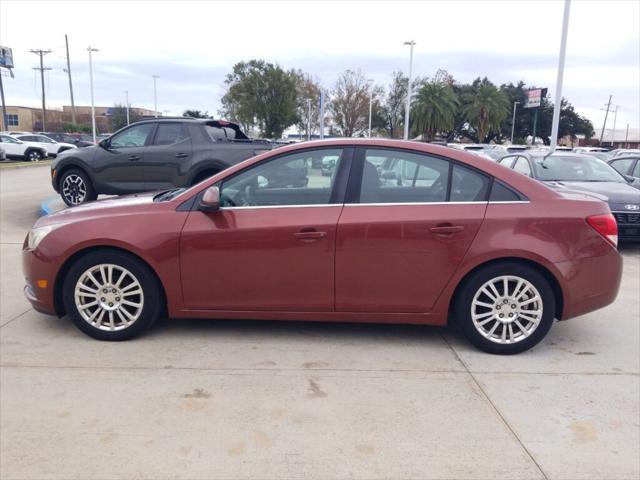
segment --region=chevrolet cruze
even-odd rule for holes
[[[192,187],[104,200],[63,210],[38,220],[23,243],[23,266],[26,279],[25,294],[37,311],[61,316],[65,314],[85,333],[100,340],[125,340],[140,334],[162,315],[174,318],[252,319],[369,322],[436,325],[455,324],[476,347],[496,354],[515,354],[536,345],[546,335],[555,319],[564,320],[604,307],[616,299],[623,264],[616,248],[618,227],[606,203],[585,194],[557,191],[489,160],[441,146],[401,141],[342,139],[299,144],[274,150],[240,163]],[[330,159],[336,163],[329,176],[312,159]],[[305,182],[286,181],[302,171]]]

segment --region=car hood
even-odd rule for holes
[[[109,198],[91,202],[68,208],[62,210],[40,218],[36,223],[36,227],[72,222],[110,215],[127,214],[147,210],[153,203],[153,198],[159,192],[147,192],[143,193]]]
[[[559,181],[557,182],[544,182],[549,186],[559,189],[566,189],[585,193],[594,194],[593,196],[611,204],[631,204],[640,205],[640,191],[628,184],[619,182],[579,182]]]

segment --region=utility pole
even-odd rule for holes
[[[555,101],[553,113],[550,151],[553,153],[556,147],[559,127],[559,120],[561,108],[562,92],[563,81],[568,31],[568,27],[570,12],[570,6],[571,0],[565,0],[564,6],[563,21],[558,66],[555,97]]]
[[[613,127],[613,131],[611,139],[611,145],[612,147],[615,140],[615,136],[617,119],[617,113],[619,106],[620,105],[615,105],[614,118]]]
[[[408,85],[406,101],[405,110],[404,140],[408,140],[409,132],[409,126],[410,108],[412,92],[412,73],[413,53],[413,49],[416,43],[415,41],[411,40],[403,43],[410,46],[410,57],[409,68]]]
[[[373,87],[373,80],[370,79],[368,82],[369,86],[369,108],[368,129],[368,137],[371,138],[372,122],[372,109]]]
[[[128,90],[125,90],[126,102],[126,117],[127,125],[131,124],[130,123],[129,104]]]
[[[600,137],[600,142],[599,140],[600,145],[602,145],[603,137],[609,111],[609,110],[611,106],[612,95],[610,95],[608,103],[606,105],[606,112],[604,121]]]
[[[628,141],[629,127],[629,123],[627,123],[626,131],[625,142],[625,148],[629,148]]]
[[[29,51],[39,56],[40,67],[34,67],[33,70],[39,70],[41,75],[42,101],[42,131],[46,131],[46,109],[45,94],[44,71],[52,69],[48,67],[46,69],[43,65],[43,56],[51,52],[51,50],[33,49]]]
[[[2,120],[3,130],[9,130],[8,123],[8,117],[6,111],[6,107],[4,94],[3,79],[2,80],[3,72],[5,70],[0,70],[0,98],[2,105]]]
[[[154,117],[158,118],[157,117],[158,115],[157,104],[157,79],[160,78],[159,75],[152,75],[153,80],[154,84]]]
[[[308,118],[307,119],[307,140],[309,141],[311,138],[311,99],[307,99]]]
[[[511,139],[511,145],[513,145],[514,137],[515,121],[517,105],[521,103],[516,101],[513,105],[513,115],[512,120]]]
[[[92,131],[93,143],[96,144],[96,125],[95,114],[94,97],[93,80],[92,57],[92,52],[96,52],[99,50],[88,46],[87,50],[89,54],[89,62],[90,84],[90,91],[91,107],[92,127]]]
[[[72,122],[75,126],[76,122],[76,114],[74,100],[71,71],[70,64],[69,48],[68,39],[67,35],[65,34],[66,55],[67,67],[66,72],[67,70],[69,84],[71,105],[71,114]]]

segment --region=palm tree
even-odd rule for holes
[[[425,140],[432,140],[436,133],[453,129],[456,110],[459,104],[456,94],[450,85],[446,83],[437,81],[424,81],[420,86],[414,101],[413,110],[413,117],[415,120],[416,131],[422,133]]]
[[[463,113],[467,120],[477,133],[478,140],[481,144],[485,139],[490,130],[499,130],[501,122],[508,116],[509,112],[508,98],[504,92],[500,90],[485,77],[481,82],[475,82],[473,91],[464,97]]]

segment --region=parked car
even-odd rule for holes
[[[94,145],[93,141],[84,140],[80,138],[67,133],[55,132],[40,132],[41,135],[44,135],[53,140],[61,143],[74,145],[79,148]]]
[[[177,318],[267,319],[405,323],[445,325],[451,318],[475,346],[492,353],[511,354],[527,350],[542,340],[556,319],[567,320],[613,303],[621,281],[622,259],[617,250],[617,225],[606,203],[586,195],[552,188],[487,160],[442,146],[393,140],[339,139],[297,144],[267,152],[233,166],[192,187],[108,199],[70,208],[39,219],[24,241],[22,262],[26,281],[25,294],[36,310],[48,314],[67,315],[85,333],[100,340],[125,340],[140,334],[161,315]],[[309,169],[305,186],[280,188],[262,181],[276,171],[317,155],[338,157],[335,175],[325,177],[316,169]],[[426,181],[384,185],[371,158],[393,160],[399,170]],[[200,129],[208,123],[188,123]]]
[[[608,152],[603,152],[593,151],[583,153],[599,159],[605,162],[607,162],[613,158],[611,154]]]
[[[599,152],[601,153],[610,151],[608,149],[601,147],[576,147],[572,150],[576,153],[590,153]]]
[[[0,161],[2,161],[6,160],[6,152],[4,148],[0,144]]]
[[[47,151],[43,148],[39,146],[25,143],[10,135],[0,134],[0,142],[5,152],[6,157],[10,159],[37,161],[47,157]]]
[[[631,155],[640,155],[640,149],[614,149],[616,150],[611,150],[609,153],[615,157]]]
[[[565,152],[555,153],[549,156],[538,154],[534,152],[527,152],[508,156],[499,161],[503,165],[509,167],[520,173],[543,182],[553,188],[587,192],[607,202],[616,219],[621,240],[640,240],[640,192],[629,184],[633,180],[623,176],[608,164],[588,155]]]
[[[58,142],[44,135],[38,134],[29,134],[25,135],[14,135],[14,137],[30,145],[39,146],[47,151],[48,156],[55,157],[59,154],[67,150],[76,149],[77,147],[73,144]]]
[[[123,194],[170,188],[191,186],[243,160],[272,148],[268,142],[249,139],[235,123],[205,119],[158,119],[139,121],[124,128],[93,146],[66,152],[53,161],[51,168],[52,185],[67,205],[75,205],[96,199],[98,194]]]
[[[87,144],[83,146],[89,146],[96,145],[94,144],[92,135],[81,133],[71,133],[70,136],[78,141]]]
[[[618,172],[631,180],[633,186],[640,189],[640,154],[635,156],[629,156],[619,157],[609,160],[609,164]]]

